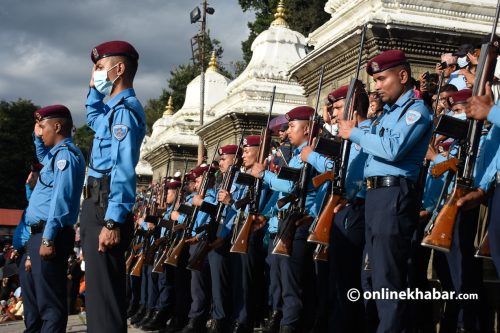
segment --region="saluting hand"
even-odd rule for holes
[[[48,260],[55,256],[56,252],[55,247],[55,245],[48,247],[42,244],[40,247],[39,253],[42,259],[47,260]]]
[[[487,82],[485,88],[485,95],[481,96],[475,96],[471,97],[467,100],[467,104],[465,112],[468,118],[472,118],[478,120],[486,120],[492,107],[494,104],[492,96],[491,86],[489,82]]]
[[[98,250],[100,252],[106,252],[107,248],[112,248],[120,243],[120,232],[119,228],[117,228],[110,230],[105,227],[102,227],[99,237]]]
[[[92,69],[91,76],[90,80],[89,85],[91,88],[94,88],[95,84],[94,86],[94,81],[93,76],[96,69],[96,66],[95,63]]]

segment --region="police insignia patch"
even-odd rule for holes
[[[406,115],[405,119],[406,123],[408,126],[413,124],[417,122],[420,119],[421,115],[419,112],[411,110],[409,110]]]
[[[243,145],[247,145],[247,140],[245,137],[243,140]]]
[[[355,144],[354,146],[355,150],[360,151],[361,147],[359,144]]]
[[[92,51],[94,58],[97,58],[99,56],[98,52],[96,48],[95,47]]]
[[[373,62],[371,63],[372,71],[374,72],[378,72],[380,68],[378,63],[377,62]]]
[[[121,124],[118,124],[114,125],[112,130],[113,134],[113,135],[117,140],[122,141],[126,136],[128,132],[128,127],[125,125]]]
[[[58,160],[56,163],[57,168],[62,171],[63,171],[67,164],[67,160]]]

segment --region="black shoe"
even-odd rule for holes
[[[277,310],[274,310],[271,314],[266,324],[263,329],[262,333],[278,333],[280,328],[280,323],[282,316],[282,312]]]
[[[144,317],[133,325],[135,328],[139,328],[150,320],[151,320],[156,311],[153,309],[147,309],[145,314]]]
[[[181,332],[182,333],[202,333],[206,331],[206,323],[203,317],[201,315],[200,317],[192,318],[189,319],[188,323]]]
[[[128,308],[126,313],[126,317],[127,319],[130,318],[136,314],[140,307],[139,304],[133,304],[131,303]]]
[[[246,325],[241,323],[236,322],[235,324],[232,332],[235,333],[252,333],[253,331],[253,329]]]
[[[184,319],[182,320],[177,317],[173,317],[168,324],[166,328],[162,329],[161,329],[159,333],[176,333],[181,331],[186,325],[187,319]]]
[[[212,319],[209,322],[208,326],[207,324],[208,329],[207,333],[221,333],[225,332],[224,328],[224,324],[222,320],[218,320]]]
[[[279,333],[294,333],[296,332],[295,328],[291,326],[286,326],[286,325],[284,326],[280,326],[280,328]]]
[[[135,314],[135,315],[130,318],[130,324],[133,325],[137,324],[137,323],[143,319],[146,313],[147,308],[143,305],[141,305]]]
[[[157,310],[148,322],[147,322],[141,326],[141,329],[145,331],[154,331],[162,329],[166,327],[166,323],[168,319],[170,316],[168,309],[164,308],[166,309]]]

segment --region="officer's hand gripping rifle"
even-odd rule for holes
[[[260,197],[262,190],[262,179],[258,178],[255,178],[253,186],[249,187],[250,197],[250,209],[248,215],[237,236],[229,252],[248,254],[248,243],[253,223],[259,219],[259,209]],[[261,139],[258,156],[258,164],[264,164],[269,152],[271,144],[271,129],[269,128],[275,96],[276,86],[274,86],[271,97],[266,127],[263,128],[261,132]]]
[[[303,167],[300,171],[300,176],[297,191],[297,196],[291,195],[280,202],[283,203],[291,199],[291,205],[284,220],[283,220],[278,233],[274,241],[275,245],[272,252],[274,254],[285,256],[290,256],[292,251],[293,241],[297,227],[304,224],[308,224],[312,222],[312,217],[305,213],[305,209],[308,181],[310,173],[310,167],[308,163],[303,163]],[[311,146],[315,136],[319,131],[319,120],[318,111],[320,100],[320,96],[323,83],[324,73],[324,65],[321,68],[318,86],[316,104],[315,110],[309,121],[308,138],[308,145]]]
[[[422,241],[421,245],[441,251],[445,252],[449,252],[453,236],[454,225],[461,209],[457,206],[457,201],[473,190],[474,183],[473,178],[474,169],[483,125],[483,121],[467,119],[467,135],[460,146],[458,171],[454,188],[451,194],[438,215],[434,224]],[[473,96],[481,96],[485,94],[486,83],[492,81],[498,53],[498,48],[493,43],[500,11],[500,1],[497,5],[496,14],[490,41],[482,45],[481,50],[481,55],[478,63],[473,90]],[[441,116],[440,122],[446,122],[449,116]],[[436,130],[438,133],[439,127],[439,122]]]
[[[318,180],[324,180],[333,179],[332,184],[331,193],[323,209],[318,217],[314,222],[311,232],[307,240],[311,242],[328,246],[329,242],[331,228],[335,215],[334,210],[336,206],[344,200],[345,192],[345,185],[351,145],[351,141],[347,140],[342,140],[341,149],[341,154],[337,159],[338,161],[334,164],[340,166],[334,171],[328,171],[323,175],[315,177],[316,182],[312,181],[315,187],[319,184]],[[354,120],[354,114],[357,109],[359,96],[361,93],[365,93],[363,83],[358,80],[366,31],[366,24],[362,28],[360,45],[358,55],[357,65],[355,71],[355,77],[351,80],[344,109],[343,119],[350,120]],[[324,248],[320,250],[326,251]]]

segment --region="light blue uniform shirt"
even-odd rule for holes
[[[488,191],[492,183],[495,181],[497,172],[500,171],[500,106],[498,103],[492,107],[487,118],[493,125],[483,145],[483,148],[480,153],[478,162],[483,168],[477,170],[475,181],[476,185],[486,192]]]
[[[24,211],[20,221],[15,230],[13,237],[13,245],[14,249],[19,250],[26,245],[26,244],[30,237],[30,233],[27,224],[26,226],[25,217],[26,211]]]
[[[370,131],[366,132],[359,128],[353,128],[350,139],[354,144],[358,144],[368,154],[364,174],[365,178],[376,176],[396,176],[405,177],[414,182],[417,181],[421,165],[427,150],[432,131],[432,121],[430,112],[422,100],[416,100],[412,89],[405,93],[392,105],[385,104],[382,115],[371,124]],[[414,102],[401,117],[402,112],[413,99]]]
[[[39,160],[44,166],[41,171],[27,208],[25,221],[27,225],[37,224],[41,221],[46,221],[43,237],[48,240],[54,240],[59,230],[64,226],[75,224],[79,213],[80,200],[85,174],[85,160],[80,150],[75,146],[70,138],[65,138],[52,148],[46,147],[41,139],[36,136],[35,141],[37,156]]]
[[[226,205],[223,214],[222,223],[216,235],[221,238],[227,238],[231,233],[231,231],[238,213],[238,209],[234,206],[234,202],[232,205]],[[241,185],[233,182],[230,191],[231,196],[233,201],[237,202],[239,200],[243,199],[246,194],[246,186]],[[236,172],[235,179],[236,179],[238,175]]]
[[[287,194],[289,194],[295,191],[296,185],[297,184],[292,181],[277,178],[277,175],[267,170],[264,173],[263,181],[269,185],[270,190],[281,192],[279,198],[283,197]],[[317,191],[312,184],[312,179],[308,179],[307,188],[307,193],[305,205],[305,210],[310,216],[315,217],[317,216],[317,209],[314,208],[316,199]],[[291,159],[289,163],[289,167],[300,169],[303,167],[303,163],[300,157],[300,153],[303,147],[307,146],[307,142],[304,142],[298,147],[294,150],[294,155]]]
[[[135,201],[136,177],[135,168],[138,162],[140,147],[145,134],[146,124],[145,115],[142,106],[135,96],[134,89],[127,89],[112,98],[105,104],[102,102],[105,96],[92,87],[87,97],[86,105],[88,126],[95,132],[89,166],[88,175],[97,178],[101,178],[105,175],[110,175],[110,189],[108,206],[104,219],[124,223],[127,215],[131,210]],[[110,118],[113,114],[113,118],[110,125]]]

